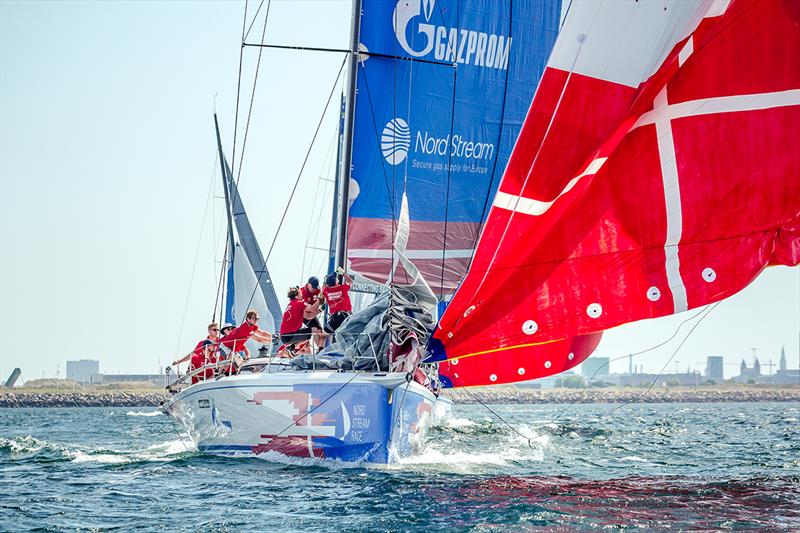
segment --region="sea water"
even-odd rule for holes
[[[198,453],[168,417],[151,408],[0,409],[0,530],[326,531],[510,531],[626,528],[713,530],[727,529],[800,530],[800,403],[727,404],[545,405],[490,405],[502,420],[480,405],[455,405],[453,417],[432,431],[426,451],[415,457],[391,466],[370,466],[286,458],[276,454],[259,459],[218,458]]]

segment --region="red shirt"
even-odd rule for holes
[[[347,284],[342,284],[329,287],[325,287],[322,292],[322,293],[328,303],[330,315],[341,311],[352,312],[352,305],[349,296],[349,290],[350,286]]]
[[[216,346],[211,347],[215,349],[207,358],[203,352],[203,344],[206,340],[202,340],[198,344],[197,348],[195,349],[191,358],[191,366],[193,369],[197,369],[207,364],[213,364],[217,362],[216,351]],[[214,371],[211,367],[202,373],[192,376],[191,380],[193,384],[203,379],[208,379],[213,378]]]
[[[203,344],[206,340],[209,340],[216,344],[219,339],[216,337],[213,338],[209,336],[205,339],[199,341],[195,348],[194,352],[197,353],[202,353],[199,351]]]
[[[305,302],[309,304],[313,304],[320,293],[320,289],[308,289],[305,286],[301,288],[301,292],[302,298]]]
[[[245,343],[259,327],[256,325],[251,325],[245,322],[220,339],[219,343],[228,348],[233,352],[241,351],[245,349]]]
[[[303,325],[303,320],[306,304],[304,300],[300,300],[294,299],[289,302],[283,315],[280,331],[281,334],[292,333],[300,329]]]

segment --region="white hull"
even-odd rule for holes
[[[349,462],[368,462],[385,463],[416,453],[423,445],[434,419],[436,397],[426,388],[414,382],[407,382],[404,373],[378,373],[319,371],[292,371],[273,373],[246,373],[197,383],[174,395],[163,405],[165,412],[182,424],[200,451],[216,455],[235,456],[257,456],[269,452],[277,452],[289,456],[337,459]]]

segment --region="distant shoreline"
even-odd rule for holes
[[[700,403],[723,402],[800,402],[800,386],[790,387],[725,387],[654,389],[649,392],[634,388],[596,389],[535,389],[507,386],[496,387],[447,390],[444,394],[456,403],[525,404],[588,403]],[[0,391],[0,408],[61,407],[157,407],[169,396],[159,391],[140,391],[38,392],[30,390],[22,391]]]

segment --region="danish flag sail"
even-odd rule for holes
[[[468,273],[438,325],[432,344],[443,358],[465,357],[456,368],[466,370],[471,356],[529,353],[528,376],[568,365],[544,356],[549,342],[597,332],[627,322],[677,313],[726,298],[744,288],[768,265],[797,265],[800,260],[800,125],[800,3],[776,0],[718,0],[702,2],[572,2],[498,190]],[[492,368],[472,364],[473,379],[487,380]]]

